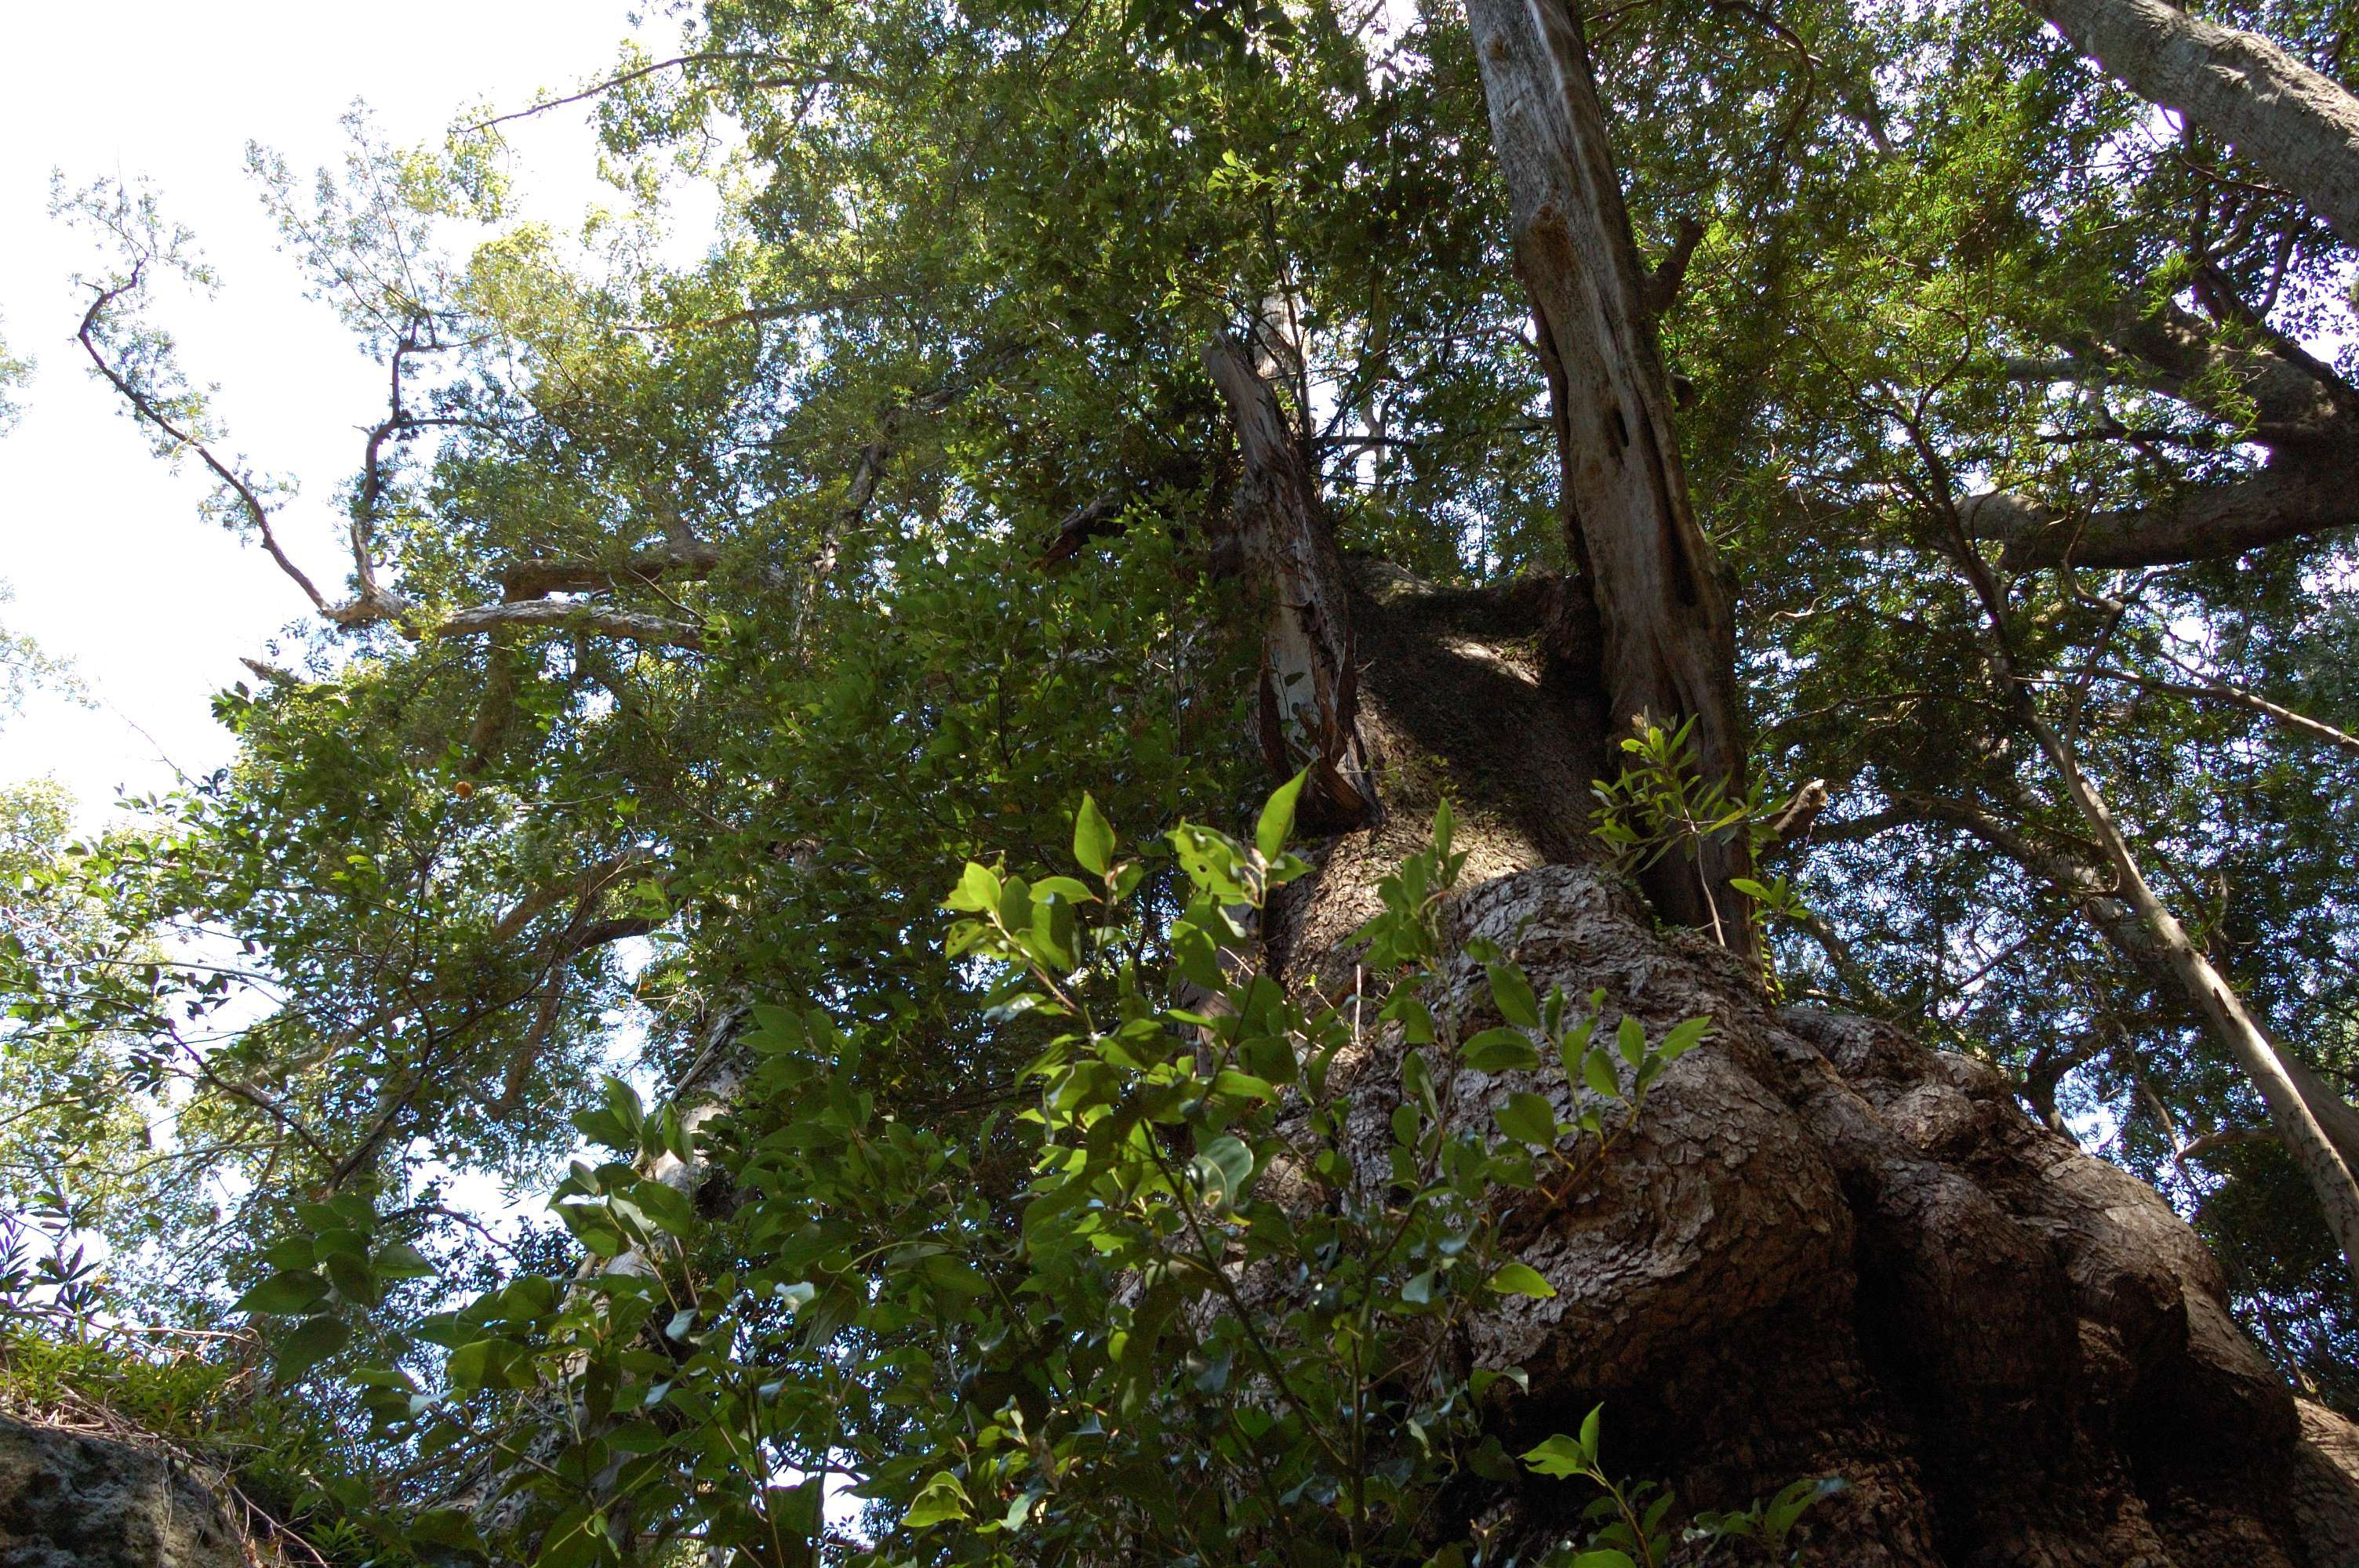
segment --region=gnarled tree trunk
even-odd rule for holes
[[[2359,1561],[2359,1430],[2299,1400],[2230,1319],[2221,1271],[2153,1190],[2032,1121],[1989,1065],[1929,1051],[1890,1027],[1815,1009],[1774,1009],[1746,962],[1692,932],[1664,931],[1584,837],[1582,786],[1600,763],[1606,715],[1594,643],[1561,635],[1556,582],[1443,593],[1381,568],[1360,568],[1347,589],[1364,669],[1358,730],[1386,795],[1384,817],[1321,846],[1315,876],[1286,891],[1266,932],[1266,959],[1284,983],[1337,996],[1352,983],[1351,932],[1378,906],[1376,881],[1419,838],[1442,792],[1456,801],[1467,868],[1446,917],[1454,942],[1484,937],[1520,961],[1538,988],[1606,991],[1606,1027],[1630,1013],[1657,1036],[1683,1018],[1711,1014],[1715,1036],[1659,1081],[1639,1127],[1562,1206],[1505,1215],[1510,1246],[1560,1293],[1511,1303],[1480,1322],[1467,1353],[1481,1365],[1526,1368],[1531,1390],[1498,1412],[1511,1445],[1571,1426],[1594,1401],[1606,1402],[1617,1470],[1672,1482],[1687,1508],[1738,1506],[1799,1476],[1839,1475],[1851,1488],[1812,1512],[1804,1562],[1830,1564],[2318,1568]],[[1381,1165],[1399,1084],[1400,1042],[1379,1034],[1336,1068],[1370,1162]],[[1487,1076],[1443,1063],[1461,1078],[1443,1099],[1472,1127],[1517,1089],[1550,1094],[1569,1121],[1575,1090],[1543,1074]],[[1570,1529],[1585,1494],[1533,1479],[1495,1515],[1532,1538]],[[1463,1036],[1498,1022],[1480,963],[1456,957],[1442,998]]]
[[[2359,1561],[2359,1432],[2328,1411],[2300,1404],[2232,1320],[2217,1264],[2156,1192],[2031,1120],[1988,1064],[1930,1051],[1888,1026],[1820,1010],[1773,1008],[1748,954],[1660,925],[1587,835],[1586,795],[1631,707],[1695,721],[1712,768],[1741,773],[1726,609],[1687,503],[1621,205],[1577,30],[1558,0],[1471,0],[1476,39],[1555,393],[1578,579],[1444,593],[1380,566],[1346,567],[1324,540],[1324,522],[1276,471],[1241,488],[1242,528],[1305,536],[1256,558],[1307,563],[1315,579],[1277,600],[1321,605],[1321,643],[1357,660],[1349,741],[1382,810],[1314,850],[1315,874],[1288,887],[1268,913],[1263,961],[1285,985],[1334,999],[1354,986],[1353,932],[1381,905],[1377,887],[1448,795],[1468,860],[1444,916],[1453,948],[1439,1002],[1462,1038],[1500,1020],[1473,941],[1509,953],[1541,991],[1604,992],[1605,1028],[1634,1016],[1653,1034],[1707,1013],[1716,1033],[1658,1081],[1637,1129],[1608,1152],[1589,1184],[1500,1216],[1508,1246],[1558,1293],[1510,1301],[1473,1325],[1468,1357],[1527,1369],[1530,1389],[1495,1412],[1510,1438],[1568,1429],[1599,1400],[1612,1411],[1617,1470],[1671,1481],[1688,1507],[1731,1508],[1803,1476],[1842,1476],[1850,1488],[1811,1516],[1804,1561],[1827,1564],[2320,1568]],[[1334,1065],[1367,1165],[1382,1168],[1401,1081],[1399,1037],[1376,1032]],[[1476,1130],[1513,1091],[1545,1093],[1571,1123],[1582,1091],[1549,1074],[1486,1075],[1449,1061],[1451,1115]],[[1487,1512],[1510,1536],[1538,1542],[1575,1525],[1579,1489],[1531,1479]],[[1241,426],[1277,412],[1267,389],[1225,375],[1222,386]],[[1660,913],[1680,920],[1679,889],[1647,888]]]

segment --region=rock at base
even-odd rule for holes
[[[217,1498],[190,1474],[165,1456],[121,1443],[0,1418],[0,1568],[244,1568],[245,1554]]]

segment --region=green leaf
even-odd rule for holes
[[[1490,1288],[1501,1293],[1544,1299],[1555,1297],[1559,1292],[1537,1271],[1523,1263],[1512,1261],[1501,1266],[1487,1281]]]
[[[1616,1046],[1625,1061],[1635,1067],[1644,1059],[1646,1044],[1643,1025],[1635,1018],[1625,1013],[1618,1024],[1616,1033]]]
[[[233,1306],[235,1311],[252,1314],[277,1315],[298,1315],[309,1313],[325,1300],[328,1292],[327,1282],[315,1273],[291,1271],[268,1277],[245,1292]]]
[[[1232,1069],[1223,1068],[1218,1073],[1212,1086],[1212,1093],[1274,1102],[1277,1098],[1277,1090],[1266,1080]]]
[[[477,1340],[460,1346],[451,1351],[445,1363],[445,1376],[455,1389],[469,1391],[489,1386],[497,1369],[504,1368],[512,1354],[505,1341]]]
[[[1483,1031],[1465,1043],[1461,1054],[1467,1066],[1490,1074],[1537,1068],[1540,1056],[1524,1033],[1514,1028],[1500,1027]]]
[[[903,1519],[904,1527],[913,1530],[923,1530],[937,1524],[969,1518],[969,1507],[963,1491],[956,1478],[945,1470],[930,1476],[912,1502]]]
[[[381,1299],[381,1292],[364,1259],[339,1253],[328,1256],[323,1262],[325,1272],[337,1292],[348,1301],[363,1306],[376,1306]]]
[[[423,1544],[488,1562],[489,1552],[470,1513],[461,1509],[429,1509],[409,1515],[403,1524],[402,1536],[407,1546]]]
[[[1588,1087],[1608,1098],[1620,1098],[1621,1086],[1607,1054],[1601,1050],[1589,1053],[1582,1063],[1582,1079]]]
[[[338,1318],[316,1315],[300,1322],[281,1343],[273,1371],[280,1382],[294,1382],[310,1370],[314,1366],[343,1348],[353,1336],[349,1325]]]
[[[1659,1048],[1658,1054],[1665,1062],[1676,1060],[1702,1043],[1712,1033],[1712,1019],[1707,1015],[1682,1021],[1672,1028]]]
[[[997,910],[1001,898],[1000,878],[990,869],[970,860],[965,867],[958,884],[944,901],[944,908],[954,912],[983,914]]]
[[[1208,1201],[1219,1207],[1234,1207],[1247,1186],[1255,1163],[1251,1151],[1235,1137],[1224,1134],[1207,1143],[1190,1165]]]
[[[1495,1120],[1507,1136],[1534,1146],[1553,1147],[1559,1135],[1552,1105],[1541,1096],[1526,1091],[1510,1095],[1506,1105],[1494,1110]]]
[[[1582,1552],[1572,1559],[1569,1568],[1636,1568],[1635,1562],[1628,1554],[1617,1549],[1602,1548]]]
[[[1258,819],[1256,833],[1256,847],[1264,860],[1275,861],[1281,854],[1293,827],[1298,801],[1307,778],[1307,768],[1281,785],[1270,795]]]
[[[319,1260],[310,1237],[294,1237],[278,1241],[264,1250],[263,1258],[277,1272],[310,1271]]]
[[[1556,1478],[1566,1478],[1584,1474],[1593,1469],[1593,1456],[1576,1439],[1559,1433],[1550,1436],[1520,1456],[1527,1466],[1536,1473]]]
[[[1487,973],[1494,998],[1503,1015],[1509,1023],[1527,1028],[1538,1028],[1541,1021],[1538,1002],[1528,979],[1518,966],[1509,963],[1495,963],[1487,966]]]

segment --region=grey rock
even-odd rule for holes
[[[0,1418],[0,1568],[245,1568],[247,1556],[216,1498],[182,1466],[163,1455],[124,1444]]]

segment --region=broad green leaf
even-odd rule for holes
[[[290,1331],[280,1345],[274,1368],[276,1377],[284,1383],[299,1379],[319,1363],[344,1347],[353,1336],[350,1326],[340,1319],[323,1315],[304,1319]]]
[[[1594,1456],[1574,1438],[1560,1433],[1550,1436],[1520,1456],[1527,1466],[1536,1473],[1556,1478],[1565,1478],[1587,1473],[1593,1466]]]
[[[1589,1088],[1608,1098],[1619,1098],[1621,1092],[1620,1083],[1607,1054],[1602,1050],[1588,1053],[1582,1064],[1582,1080]]]
[[[1527,1036],[1518,1029],[1501,1027],[1482,1031],[1465,1043],[1462,1054],[1465,1065],[1481,1072],[1495,1073],[1533,1069],[1538,1065],[1540,1057]]]
[[[1616,1032],[1616,1046],[1625,1061],[1635,1067],[1644,1059],[1646,1045],[1644,1027],[1637,1019],[1625,1013],[1619,1022]]]
[[[445,1374],[453,1387],[462,1390],[473,1390],[489,1385],[496,1368],[506,1366],[511,1348],[502,1341],[478,1340],[460,1346],[451,1351],[445,1363]]]
[[[1494,1111],[1495,1120],[1507,1136],[1535,1146],[1552,1147],[1558,1140],[1558,1130],[1552,1106],[1541,1096],[1527,1092],[1518,1092],[1510,1096],[1506,1103]]]
[[[966,865],[958,884],[944,901],[944,907],[953,912],[984,914],[995,911],[1001,901],[1001,882],[995,871],[971,860]]]
[[[1083,869],[1103,879],[1113,868],[1114,837],[1110,826],[1102,816],[1092,796],[1085,794],[1075,815],[1072,848],[1075,860]]]
[[[1219,1207],[1234,1207],[1247,1186],[1255,1164],[1251,1151],[1235,1137],[1224,1134],[1207,1143],[1190,1165],[1209,1202]]]
[[[1273,1102],[1277,1098],[1277,1090],[1266,1080],[1235,1070],[1223,1068],[1216,1076],[1212,1087],[1214,1093]]]
[[[1489,1288],[1499,1292],[1541,1299],[1552,1298],[1560,1292],[1535,1270],[1521,1262],[1511,1261],[1501,1266],[1488,1281]]]
[[[297,1315],[309,1313],[325,1300],[328,1293],[328,1283],[316,1273],[289,1271],[266,1278],[246,1292],[233,1306],[235,1311],[252,1314],[277,1315]]]
[[[1712,1027],[1711,1018],[1707,1015],[1682,1021],[1670,1030],[1658,1049],[1658,1054],[1665,1062],[1672,1061],[1692,1050],[1709,1037]]]
[[[1275,861],[1281,855],[1293,827],[1299,798],[1307,778],[1307,768],[1282,784],[1270,795],[1258,818],[1256,833],[1256,847],[1265,861]]]
[[[1538,1001],[1528,979],[1517,965],[1503,962],[1487,965],[1487,974],[1493,997],[1508,1023],[1527,1028],[1538,1028],[1541,1021]]]

